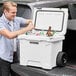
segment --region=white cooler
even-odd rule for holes
[[[31,66],[40,67],[46,69],[50,69],[56,66],[64,66],[66,64],[67,60],[66,55],[62,50],[63,45],[63,41],[65,38],[66,31],[67,27],[68,15],[68,9],[64,8],[39,8],[41,9],[37,8],[34,8],[33,17],[33,22],[35,26],[35,29],[30,32],[29,31],[26,35],[26,33],[22,35],[21,35],[18,37],[20,42],[20,65],[24,65],[27,66],[27,65]],[[47,31],[49,26],[53,27],[52,28],[52,32],[53,31],[55,32],[53,36],[48,37],[47,35],[46,37],[46,33]]]

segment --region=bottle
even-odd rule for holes
[[[46,34],[48,36],[52,36],[51,26],[50,25]]]

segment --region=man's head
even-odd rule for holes
[[[3,3],[3,11],[5,15],[6,18],[11,21],[12,20],[13,20],[16,15],[17,11],[17,4],[15,2],[9,1],[7,1]]]

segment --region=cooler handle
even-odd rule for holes
[[[28,43],[33,44],[39,44],[39,42],[35,42],[31,41]]]

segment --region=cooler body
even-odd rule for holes
[[[33,66],[40,67],[47,69],[51,69],[51,68],[56,66],[56,62],[57,56],[59,51],[62,51],[62,46],[64,38],[65,37],[60,37],[52,39],[49,41],[45,40],[47,41],[44,40],[44,41],[39,40],[41,41],[37,40],[31,40],[31,37],[30,40],[26,39],[26,36],[24,36],[25,38],[20,39],[20,64],[23,65],[29,65]]]

